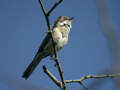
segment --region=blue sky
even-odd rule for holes
[[[3,90],[22,90],[20,89],[26,90],[29,86],[29,90],[59,90],[59,89],[42,70],[42,65],[46,65],[49,70],[59,79],[57,70],[54,66],[54,62],[49,60],[49,57],[43,60],[39,65],[35,71],[27,81],[20,77],[27,66],[31,61],[36,53],[45,35],[42,31],[47,30],[46,23],[42,12],[39,4],[37,0],[0,0],[0,63],[0,89]],[[58,53],[60,61],[62,65],[62,69],[64,70],[64,75],[65,79],[78,79],[85,75],[91,74],[92,75],[101,74],[102,72],[106,72],[111,70],[113,65],[111,58],[108,41],[104,34],[103,30],[100,25],[100,21],[99,12],[97,7],[96,0],[64,0],[53,12],[50,17],[51,25],[52,26],[55,19],[60,16],[64,16],[75,17],[69,37],[69,42],[65,48]],[[119,0],[106,0],[108,6],[109,12],[109,18],[111,19],[112,23],[116,28],[117,37],[118,41],[118,45],[120,45],[120,15],[119,8],[120,10]],[[97,90],[115,90],[115,82],[111,79],[100,79],[99,81],[105,84],[97,83],[94,87],[98,85]],[[78,84],[68,84],[67,86],[68,90],[79,90],[84,89]],[[56,0],[47,0],[43,2],[48,10]],[[84,82],[88,89],[96,80],[90,79]]]

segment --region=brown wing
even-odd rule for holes
[[[37,53],[32,61],[28,66],[24,72],[22,76],[23,78],[27,79],[32,73],[38,65],[43,58],[49,55],[49,53],[46,53],[46,48],[49,48],[50,46],[49,47],[50,43],[49,45],[50,39],[51,39],[49,34],[48,34],[43,41]]]
[[[51,40],[50,34],[47,34],[40,46],[40,47],[37,53],[41,52],[46,49],[49,45]]]

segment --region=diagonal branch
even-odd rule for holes
[[[48,12],[47,15],[49,16],[52,11],[64,0],[58,0],[60,1],[56,2]]]
[[[48,70],[44,65],[43,68],[43,69],[46,74],[50,77],[57,86],[61,86],[61,82],[57,80],[55,76],[49,71]]]
[[[62,90],[66,90],[66,85],[64,79],[63,72],[61,68],[60,61],[59,63],[58,57],[57,50],[55,45],[53,36],[51,32],[49,33],[52,39],[52,43],[54,51],[55,57],[55,61],[59,72],[62,83],[62,87],[61,88]],[[51,29],[49,20],[49,16],[54,9],[63,1],[61,0],[60,0],[54,4],[52,8],[50,9],[48,13],[47,13],[41,0],[39,0],[39,2],[45,17],[48,29],[49,31]]]

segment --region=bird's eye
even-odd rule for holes
[[[65,26],[66,26],[66,24],[62,24]]]

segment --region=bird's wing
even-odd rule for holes
[[[51,39],[50,34],[47,34],[40,46],[40,47],[37,53],[44,51],[44,50],[50,46]]]
[[[50,54],[45,52],[48,51],[44,48],[47,48],[49,45],[50,39],[50,35],[47,35],[43,41],[37,53],[32,61],[28,66],[24,72],[22,76],[23,78],[27,79],[32,73],[38,65],[43,58],[49,55]]]

